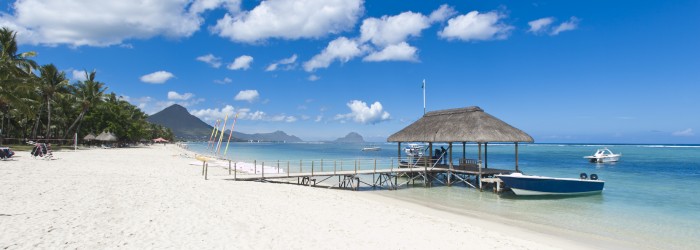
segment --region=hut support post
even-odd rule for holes
[[[485,142],[484,145],[484,168],[488,168],[488,142]]]
[[[478,143],[478,161],[481,162],[482,158],[482,156],[481,143]]]
[[[452,146],[452,142],[449,142],[449,147],[448,145],[449,151],[449,166],[447,178],[447,185],[450,186],[451,186],[451,179],[453,167],[453,161],[452,152],[453,154]]]
[[[397,152],[398,152],[397,156],[398,158],[396,159],[400,159],[401,155],[401,142],[398,142],[398,148]]]
[[[515,171],[518,172],[519,172],[518,159],[518,142],[515,142]]]
[[[431,156],[427,159],[426,159],[424,167],[424,176],[423,174],[424,180],[424,187],[427,187],[428,183],[428,175],[427,168],[429,164],[432,164],[433,152],[433,146],[432,142],[429,142],[429,149],[430,151],[429,156]]]
[[[482,163],[480,159],[478,162],[478,182],[480,191],[483,191],[482,184]]]
[[[466,163],[466,142],[462,142],[462,153],[463,151],[462,157]]]

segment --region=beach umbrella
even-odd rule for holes
[[[97,136],[96,137],[95,139],[97,140],[104,141],[117,141],[117,137],[113,134],[110,132],[103,132]]]
[[[154,139],[153,138],[153,142],[157,142],[155,143],[162,142],[169,142],[169,141],[161,137],[158,138]]]
[[[88,141],[95,140],[96,138],[96,136],[92,133],[90,133],[84,137],[84,140]]]

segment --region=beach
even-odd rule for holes
[[[53,248],[218,248],[241,249],[300,249],[308,247],[326,249],[380,249],[449,249],[460,248],[483,249],[584,249],[601,247],[564,232],[484,217],[478,214],[455,213],[427,205],[407,202],[370,192],[358,192],[284,184],[232,181],[216,179],[204,180],[193,154],[174,145],[157,145],[131,148],[65,150],[54,152],[55,160],[34,159],[26,152],[18,152],[12,161],[0,161],[0,249]],[[221,176],[229,174],[225,168],[210,168],[209,176]]]

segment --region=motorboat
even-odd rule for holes
[[[362,151],[380,151],[381,149],[381,147],[375,146],[370,146],[372,145],[364,147],[363,146]]]
[[[419,144],[413,143],[409,144],[404,149],[404,151],[408,157],[414,158],[418,158],[423,156],[424,152],[424,146]]]
[[[594,154],[590,156],[584,156],[584,158],[589,160],[592,164],[593,163],[618,162],[622,154],[615,154],[612,152],[607,148],[602,148],[604,149],[598,149],[595,154]]]
[[[589,179],[586,173],[581,173],[580,178],[560,178],[540,176],[530,175],[524,175],[520,173],[512,173],[505,175],[494,176],[502,180],[506,187],[508,187],[517,195],[525,196],[538,195],[583,195],[601,193],[604,187],[605,182],[598,179],[597,174],[591,174]]]

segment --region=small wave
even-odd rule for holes
[[[647,148],[700,148],[700,145],[638,145],[638,147]]]

